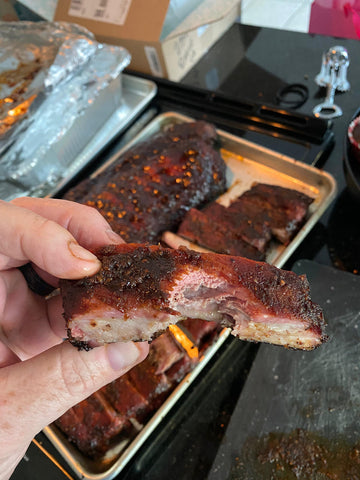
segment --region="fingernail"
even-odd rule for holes
[[[124,243],[124,241],[121,237],[121,236],[116,233],[112,230],[107,230],[106,233],[111,243],[117,244],[122,243]]]
[[[128,367],[136,363],[140,356],[140,352],[135,343],[131,342],[126,343],[113,343],[107,345],[107,351],[109,362],[114,370],[120,370]]]
[[[71,241],[70,243],[69,241],[68,247],[72,255],[78,259],[90,262],[99,262],[99,261],[96,256],[75,242]]]

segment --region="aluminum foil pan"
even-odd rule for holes
[[[95,41],[92,33],[77,25],[53,22],[0,22],[0,197],[9,199],[20,194],[39,195],[41,190],[57,183],[62,177],[63,173],[100,127],[121,103],[121,73],[130,61],[130,55],[125,48],[101,44]]]

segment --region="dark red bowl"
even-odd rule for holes
[[[345,134],[344,143],[343,166],[346,181],[348,189],[352,196],[360,202],[360,162],[358,158],[354,153],[353,148],[349,140],[348,133],[348,129]],[[352,119],[353,120],[360,115],[360,109],[358,109],[353,116]]]

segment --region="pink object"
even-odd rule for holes
[[[312,5],[311,10],[309,26],[309,33],[325,35],[344,38],[360,39],[360,0],[315,0]]]
[[[348,137],[351,147],[351,151],[355,159],[356,158],[360,163],[360,117],[356,117],[350,124],[348,128]]]

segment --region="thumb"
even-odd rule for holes
[[[0,378],[2,386],[0,394],[0,429],[7,438],[7,448],[10,448],[9,456],[25,442],[29,443],[39,431],[59,417],[72,406],[86,398],[97,390],[125,373],[145,358],[148,352],[148,343],[116,343],[95,348],[90,351],[79,351],[66,341],[28,360],[11,365],[0,370]]]

